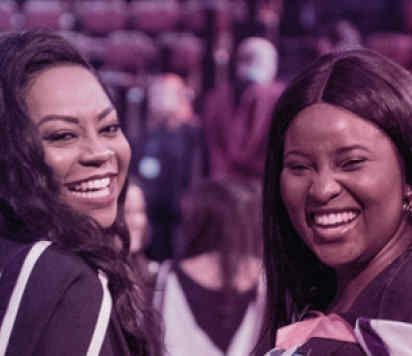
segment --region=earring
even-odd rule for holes
[[[403,201],[402,207],[405,212],[409,215],[412,216],[412,189],[408,187],[406,194]]]
[[[407,214],[412,216],[412,202],[409,200],[407,200],[405,199],[402,205],[403,210],[407,213]]]

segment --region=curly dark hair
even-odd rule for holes
[[[97,76],[92,67],[72,45],[58,35],[45,31],[31,31],[27,32],[3,34],[0,38],[0,211],[0,235],[6,238],[28,242],[43,239],[52,240],[57,247],[80,256],[85,262],[95,270],[100,269],[108,275],[109,286],[122,327],[133,355],[159,355],[161,351],[159,340],[160,330],[154,313],[145,304],[139,272],[134,270],[127,261],[129,238],[123,216],[124,191],[120,194],[118,214],[115,223],[107,230],[101,229],[95,221],[71,209],[59,199],[58,186],[49,167],[45,163],[42,145],[36,129],[29,117],[25,101],[26,88],[31,79],[43,69],[65,63],[75,64],[86,68]],[[119,254],[112,241],[115,235],[119,236],[123,243],[123,247]]]
[[[371,122],[388,135],[398,150],[404,164],[407,183],[412,184],[412,75],[403,68],[380,55],[365,49],[359,49],[328,54],[321,57],[300,74],[287,88],[277,103],[272,119],[267,151],[263,197],[264,259],[267,282],[266,332],[270,334],[270,339],[274,343],[277,328],[291,322],[293,312],[300,312],[308,305],[319,310],[325,310],[335,295],[337,286],[335,271],[324,264],[313,254],[294,230],[281,198],[280,189],[280,176],[283,164],[284,137],[290,123],[304,108],[317,103],[327,103],[345,109]]]

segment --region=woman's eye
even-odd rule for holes
[[[307,168],[306,166],[302,165],[294,165],[290,167],[291,169],[296,170],[303,170]]]
[[[111,124],[113,125],[108,125],[104,127],[101,129],[101,133],[111,136],[115,136],[120,129],[120,124]]]
[[[349,171],[354,170],[361,168],[361,167],[366,160],[365,158],[355,158],[353,159],[349,159],[342,162],[341,167],[345,170]]]
[[[44,139],[51,142],[64,142],[69,141],[75,138],[76,137],[74,133],[68,132],[57,132],[46,135]]]
[[[285,166],[288,169],[293,173],[296,174],[301,174],[305,172],[305,171],[309,169],[309,168],[307,165],[298,163],[286,163]]]

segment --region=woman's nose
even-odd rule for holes
[[[103,164],[110,160],[114,157],[115,153],[111,148],[104,144],[98,139],[90,139],[84,146],[83,151],[80,158],[80,162],[84,165],[94,165],[98,166]]]
[[[342,188],[341,184],[337,181],[335,176],[334,176],[333,172],[328,171],[324,172],[320,172],[314,175],[309,191],[309,197],[314,203],[319,204],[325,204],[336,197],[340,195]]]

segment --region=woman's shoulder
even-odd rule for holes
[[[101,284],[99,280],[97,271],[90,266],[80,257],[70,252],[53,245],[47,248],[39,259],[33,272],[33,280],[35,280],[39,283],[46,284],[55,288],[61,288],[68,292],[75,285],[83,284],[91,295],[95,295],[97,291],[101,291]]]
[[[0,310],[6,310],[10,300],[19,305],[13,329],[13,333],[10,342],[10,346],[16,355],[31,354],[32,349],[41,350],[38,354],[51,355],[62,354],[62,350],[77,350],[69,354],[85,354],[84,350],[90,342],[96,323],[104,305],[105,315],[111,315],[111,300],[105,280],[99,273],[89,266],[83,259],[48,242],[44,241],[24,246],[25,253],[9,262],[4,270],[0,280],[0,294],[6,298],[0,299]],[[14,291],[18,289],[23,290],[21,297],[16,299]],[[76,342],[67,341],[67,335]],[[24,343],[20,342],[24,336]]]
[[[369,285],[366,289],[367,294],[373,294],[378,290],[386,294],[395,294],[407,296],[407,295],[412,297],[412,251],[406,251],[382,271]]]
[[[408,322],[412,322],[412,305],[410,301],[412,298],[412,251],[407,251],[382,272],[365,290],[352,307],[348,314],[353,316],[352,321],[360,315],[369,318],[374,318]]]
[[[23,272],[28,274],[26,288],[32,289],[40,294],[48,293],[50,294],[61,295],[73,285],[77,283],[85,284],[92,293],[101,288],[97,273],[82,258],[59,247],[52,243],[46,241],[42,241],[34,243],[24,243],[9,241],[1,241],[1,246],[8,250],[2,258],[2,275],[3,285],[6,281],[12,281],[7,285],[14,285],[15,281]]]
[[[396,289],[400,288],[406,293],[412,296],[412,250],[410,251],[408,250],[401,256],[396,260],[392,267],[387,270],[389,271],[383,273],[386,280],[386,288]]]
[[[69,271],[73,274],[84,273],[88,274],[89,273],[96,274],[92,268],[86,263],[84,259],[77,255],[69,251],[67,251],[53,244],[51,244],[44,253],[42,257],[45,266],[50,267],[54,265],[56,269],[64,271]]]
[[[39,250],[39,256],[38,260],[44,260],[50,263],[57,260],[61,262],[63,266],[68,263],[73,267],[78,266],[87,268],[87,264],[78,256],[73,253],[66,250],[49,241],[43,240],[31,242],[12,240],[5,238],[0,238],[0,259],[11,263],[14,257],[20,254],[24,255],[23,258],[28,254],[30,250]]]

